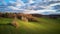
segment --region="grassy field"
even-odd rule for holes
[[[55,19],[43,18],[38,18],[36,19],[40,22],[25,22],[18,19],[17,20],[16,19],[17,23],[19,23],[19,28],[14,28],[16,27],[9,25],[5,25],[12,22],[14,20],[11,18],[0,18],[0,34],[60,34],[60,19]]]
[[[0,24],[6,24],[11,23],[13,19],[11,18],[0,18]]]

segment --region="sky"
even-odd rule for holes
[[[0,12],[10,12],[14,13],[14,12],[18,13],[21,12],[19,13],[32,14],[41,14],[45,15],[54,14],[60,14],[60,0],[0,0]]]

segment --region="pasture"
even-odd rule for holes
[[[16,20],[17,23],[19,23],[19,28],[15,28],[14,26],[7,24],[10,23],[15,19],[11,18],[0,18],[0,34],[60,34],[60,19],[55,19],[43,18],[38,18],[36,19],[40,22],[25,22],[21,20],[17,19]]]

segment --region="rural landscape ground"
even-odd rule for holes
[[[21,20],[17,18],[16,19],[14,18],[6,18],[0,17],[0,34],[60,34],[60,18],[56,19],[45,18],[41,17],[40,18],[36,17],[36,20],[40,22],[28,22],[30,21],[26,22]],[[11,23],[14,21],[18,24],[19,27],[17,29],[15,26],[8,24]]]

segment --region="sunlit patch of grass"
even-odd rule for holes
[[[55,30],[59,29],[60,31],[59,26],[58,24],[57,26],[55,22],[55,24],[48,22],[50,21],[46,19],[46,20],[42,18],[37,19],[41,21],[42,22],[37,23],[39,22],[26,22],[19,20],[16,21],[20,24],[20,28],[19,28],[22,33],[24,34],[24,31],[26,33],[28,32],[35,33],[33,32],[38,33],[40,32],[41,33],[46,33],[53,32],[57,32]],[[52,22],[54,22],[53,20]],[[43,24],[42,25],[42,23],[43,23]]]
[[[19,20],[18,19],[18,23],[20,24],[20,27],[22,27],[26,29],[27,30],[31,29],[32,30],[38,31],[39,30],[45,30],[43,29],[47,30],[47,27],[44,25],[37,23],[30,22],[26,22]]]

